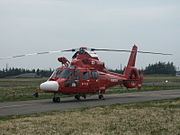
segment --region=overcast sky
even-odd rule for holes
[[[171,61],[178,67],[180,67],[180,0],[0,0],[0,57],[17,55],[22,54],[45,51],[66,49],[83,46],[98,48],[127,49],[131,49],[134,44],[138,45],[138,50],[161,52],[174,54],[172,56],[164,56],[144,54],[138,54],[136,66],[139,68],[145,67],[149,64],[161,61],[166,62]],[[71,60],[72,53],[59,53],[50,55],[32,56],[8,60],[0,60],[0,69],[5,68],[7,63],[10,67],[27,68],[29,69],[36,68],[46,69],[59,67],[60,63],[56,60],[58,57],[65,56]],[[98,52],[99,58],[105,62],[106,67],[111,68],[119,68],[121,63],[124,67],[127,63],[129,55],[128,53]]]

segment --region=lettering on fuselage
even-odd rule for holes
[[[112,79],[109,81],[114,82],[118,82],[118,79]]]
[[[88,83],[84,82],[83,81],[82,85],[88,86]]]

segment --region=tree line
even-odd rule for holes
[[[38,70],[33,69],[29,70],[31,69],[16,68],[10,68],[8,69],[4,69],[0,70],[0,78],[10,77],[19,75],[29,73],[33,73],[37,76],[35,77],[48,77],[52,74],[53,70],[52,69],[46,70],[36,69]]]
[[[142,72],[145,72],[143,73],[149,75],[154,74],[158,74],[175,75],[176,73],[176,68],[173,63],[174,62],[169,62],[167,63],[163,62],[159,62],[154,64],[149,64],[148,66],[143,69],[139,70]],[[28,73],[32,73],[36,74],[36,77],[48,77],[52,74],[53,70],[52,69],[46,70],[36,69],[38,70],[33,69],[29,70],[30,69],[16,68],[10,68],[8,69],[4,69],[0,70],[0,78],[10,77],[12,76],[16,76],[22,74]],[[109,69],[109,71],[117,73],[121,73],[122,74],[124,72],[125,68],[120,70],[118,69]]]
[[[150,74],[162,74],[175,75],[176,73],[176,68],[173,63],[174,62],[169,62],[167,63],[163,62],[159,62],[154,64],[150,64],[144,69],[143,73],[144,71],[144,73],[149,75]]]
[[[158,62],[154,64],[150,64],[143,69],[140,70],[140,72],[144,72],[145,75],[159,74],[168,75],[176,75],[176,68],[173,63],[174,62],[167,62],[169,63],[162,62]],[[110,69],[109,71],[117,73],[121,73],[122,74],[124,72],[125,68],[120,70],[118,69],[114,69],[116,70]]]

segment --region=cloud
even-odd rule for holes
[[[0,33],[1,57],[5,56],[50,50],[70,48],[81,46],[98,47],[102,48],[103,47],[110,48],[129,49],[134,43],[138,43],[140,50],[151,51],[159,51],[171,53],[171,50],[179,50],[180,20],[180,5],[178,1],[158,0],[153,0],[149,1],[141,0],[136,1],[128,0],[124,1],[120,0],[91,0],[87,1],[81,0],[0,0]],[[48,59],[52,56],[44,56],[35,60],[33,58],[28,58],[28,61],[20,59],[18,60],[22,62],[18,65],[17,61],[11,61],[14,65],[23,66],[31,65],[37,61],[36,63],[43,67],[47,67],[48,62],[48,68],[54,65],[54,61]],[[128,59],[124,59],[123,54],[107,54],[102,54],[102,58],[109,61],[109,55],[114,55],[112,62],[107,63],[109,67],[113,67],[113,65],[117,65],[116,61],[119,61],[118,56],[121,56],[121,62],[126,63]],[[143,66],[149,63],[153,63],[153,59],[147,57],[147,61],[142,59]],[[178,59],[175,59],[177,65],[179,63]],[[43,62],[45,58],[47,62]],[[171,49],[170,52],[167,50]],[[178,51],[177,54],[179,56]]]

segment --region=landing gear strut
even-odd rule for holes
[[[54,103],[59,103],[60,101],[60,97],[56,97],[56,94],[58,93],[54,93],[54,95],[53,99],[52,99]]]

